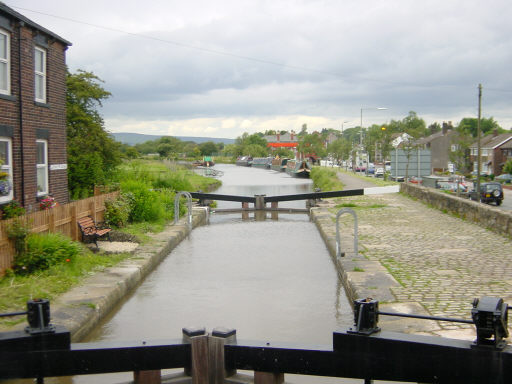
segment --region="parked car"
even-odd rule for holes
[[[374,177],[384,177],[384,169],[382,168],[376,168]]]
[[[496,203],[497,206],[501,205],[504,197],[503,192],[502,185],[498,182],[488,182],[480,184],[480,190],[479,197],[481,202],[489,204],[492,202]]]
[[[414,184],[418,184],[418,185],[422,184],[423,179],[421,177],[413,176],[409,178],[409,182]]]
[[[510,174],[502,174],[500,175],[495,177],[495,180],[505,183],[510,184],[512,181],[512,175]]]
[[[467,188],[462,184],[457,185],[457,183],[456,182],[446,181],[438,181],[437,186],[437,188],[441,189],[441,190],[453,192],[457,192],[457,188],[461,192],[466,192]]]

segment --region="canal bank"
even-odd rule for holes
[[[65,326],[70,332],[73,342],[79,342],[88,334],[131,292],[139,285],[150,272],[154,270],[167,255],[184,239],[191,233],[185,216],[175,225],[168,225],[162,232],[155,234],[150,234],[151,240],[135,249],[131,257],[114,266],[93,274],[76,287],[65,293],[51,303],[51,318],[53,324]],[[192,208],[192,228],[206,224],[206,210],[202,208]]]
[[[346,290],[349,300],[371,297],[380,301],[382,311],[467,319],[471,320],[472,299],[484,296],[501,297],[507,303],[512,302],[512,256],[510,252],[512,243],[508,237],[494,233],[477,225],[433,208],[413,198],[397,193],[384,195],[360,196],[324,201],[321,206],[313,209],[311,216],[320,231]],[[474,327],[468,324],[422,320],[407,320],[381,315],[379,322],[383,329],[473,340],[475,336]],[[359,254],[354,256],[352,245],[352,218],[347,215],[341,220],[342,250],[348,252],[344,258],[335,258],[336,231],[336,213],[341,207],[352,207],[357,214],[359,223]]]

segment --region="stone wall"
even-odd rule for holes
[[[401,183],[400,188],[400,192],[420,200],[430,205],[435,208],[458,216],[463,219],[478,223],[483,227],[504,235],[512,236],[512,213],[501,210],[492,205],[484,204],[450,194],[434,189],[407,183]]]

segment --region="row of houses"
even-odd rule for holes
[[[503,171],[503,168],[508,159],[512,159],[512,132],[499,134],[496,130],[480,139],[481,154],[481,173],[486,174],[500,175]],[[442,130],[427,137],[419,140],[415,143],[421,148],[430,150],[431,154],[431,162],[432,173],[439,172],[443,172],[449,170],[451,161],[450,156],[450,152],[456,152],[459,148],[458,133],[452,128],[450,124],[443,123]],[[477,171],[478,155],[478,145],[475,141],[469,148],[469,157],[470,161],[473,166],[473,171]]]
[[[60,203],[67,203],[69,198],[67,178],[66,125],[66,50],[72,44],[56,34],[37,24],[0,1],[0,205],[16,200],[29,211],[37,210],[39,200],[51,195]]]

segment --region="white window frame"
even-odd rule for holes
[[[36,187],[39,188],[39,180],[37,180],[39,174],[38,170],[43,168],[45,171],[45,183],[44,190],[41,191],[37,190],[37,197],[49,195],[49,181],[48,176],[49,178],[48,167],[48,140],[36,139]],[[39,143],[44,143],[44,163],[37,163],[39,159],[37,152]]]
[[[46,103],[47,95],[46,83],[47,79],[47,68],[46,64],[47,58],[47,51],[40,47],[36,46],[34,49],[34,74],[35,72],[34,81],[34,87],[35,101],[37,102]],[[42,53],[42,71],[38,71],[36,67],[36,56],[40,53]],[[39,77],[42,81],[42,96],[40,99],[38,96],[38,85],[37,87]]]
[[[6,88],[4,89],[0,88],[0,94],[10,95],[11,93],[10,64],[10,34],[6,31],[2,29],[0,29],[0,35],[1,35],[5,36],[6,40],[6,58],[0,57],[0,63],[5,63],[6,65]]]
[[[0,167],[1,170],[9,174],[7,179],[11,184],[11,189],[9,195],[4,196],[0,196],[0,203],[8,202],[13,200],[13,191],[14,187],[13,182],[13,177],[12,154],[12,142],[11,138],[5,137],[0,137],[0,142],[7,142],[7,150],[8,154],[7,156],[8,164],[2,164]]]

